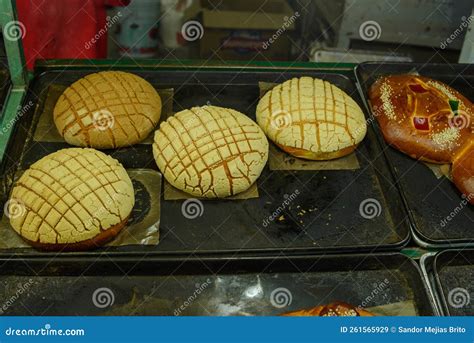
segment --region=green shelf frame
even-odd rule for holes
[[[26,91],[29,80],[23,51],[21,35],[16,39],[9,39],[5,37],[5,30],[4,33],[4,42],[9,70],[9,76],[11,83],[11,87],[7,94],[0,118],[0,164],[5,157],[6,149],[16,123],[20,119],[19,114]],[[18,22],[16,8],[14,0],[0,0],[0,24],[3,30],[7,25],[11,26]]]
[[[177,60],[163,59],[155,59],[139,60],[123,58],[117,60],[108,59],[74,60],[66,59],[37,61],[35,68],[36,73],[48,70],[66,69],[71,70],[84,70],[94,68],[100,69],[115,68],[123,70],[140,68],[150,70],[148,69],[190,70],[188,69],[203,70],[248,70],[273,70],[277,69],[282,70],[311,70],[320,69],[330,72],[339,73],[343,71],[352,73],[353,69],[356,65],[352,63],[335,63],[295,62],[245,61],[198,60],[182,59]]]

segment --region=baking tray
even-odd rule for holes
[[[319,256],[302,256],[267,258],[244,257],[236,259],[190,258],[185,261],[154,256],[141,261],[128,257],[117,257],[112,264],[109,259],[88,257],[81,258],[67,257],[52,260],[42,257],[21,259],[17,257],[0,261],[1,298],[9,304],[3,311],[5,315],[235,315],[276,315],[297,309],[311,307],[339,300],[368,308],[385,308],[387,314],[400,314],[400,308],[392,305],[401,303],[417,315],[435,315],[433,304],[422,280],[418,266],[413,260],[399,253],[387,253],[368,255],[355,254]]]
[[[423,278],[431,297],[436,305],[436,310],[438,315],[442,315],[441,306],[441,302],[440,297],[435,284],[435,277],[433,269],[433,262],[437,253],[435,252],[427,252],[420,257],[419,262],[420,267]]]
[[[257,183],[259,197],[242,200],[215,200],[198,202],[198,212],[194,219],[182,214],[186,200],[161,200],[160,244],[154,247],[130,247],[107,248],[107,252],[127,253],[196,254],[256,252],[265,253],[285,252],[292,253],[346,251],[352,252],[402,248],[409,240],[409,225],[402,201],[373,130],[369,126],[368,135],[355,152],[360,165],[358,170],[282,171],[271,171],[267,165]],[[361,104],[354,82],[345,75],[326,73],[318,71],[293,72],[284,70],[268,72],[242,71],[237,72],[221,71],[170,71],[141,69],[132,71],[147,79],[158,89],[174,88],[174,112],[197,105],[209,104],[233,108],[246,114],[255,120],[255,110],[259,97],[259,82],[282,82],[293,77],[305,75],[326,79],[343,89]],[[65,143],[35,142],[32,138],[38,117],[41,112],[49,85],[68,85],[87,74],[98,70],[80,71],[46,71],[36,77],[29,88],[25,102],[31,101],[35,104],[22,118],[8,146],[6,163],[3,167],[4,193],[8,195],[10,175],[17,167],[26,168],[35,161],[51,152],[69,146]],[[151,145],[139,144],[133,147],[106,151],[128,168],[157,168],[153,159]],[[279,218],[264,226],[264,220],[274,213],[296,191],[300,192],[290,206],[286,207]],[[367,200],[376,202],[374,212],[368,214],[374,218],[361,217],[360,204]],[[14,253],[37,253],[32,248]]]
[[[473,228],[474,216],[474,206],[468,204],[463,206],[463,199],[460,192],[448,178],[442,177],[438,179],[435,175],[423,162],[419,162],[391,147],[385,143],[379,127],[375,119],[374,126],[390,164],[401,190],[409,214],[414,240],[423,247],[436,248],[474,246],[474,232]],[[417,72],[421,75],[433,78],[449,85],[460,92],[470,100],[474,102],[474,64],[429,64],[407,63],[362,63],[355,68],[355,72],[366,107],[369,108],[367,93],[369,88],[378,77],[384,75]],[[457,215],[452,216],[451,212],[456,210]],[[448,216],[451,220],[447,220]]]
[[[455,316],[474,316],[474,250],[447,250],[439,253],[435,256],[432,263],[433,267],[434,283],[440,302],[440,307],[444,315]]]

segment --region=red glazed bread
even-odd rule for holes
[[[464,145],[467,140],[472,138],[470,123],[474,109],[472,103],[457,91],[442,83],[425,77],[413,75],[396,75],[379,78],[368,91],[373,113],[378,121],[385,139],[389,144],[414,158],[436,163],[450,163],[459,148]]]
[[[280,316],[375,316],[370,312],[360,308],[357,308],[349,304],[342,302],[335,302],[330,304],[326,305],[317,306],[312,308],[299,310],[285,313]]]
[[[474,138],[473,127],[474,105],[460,93],[443,83],[426,77],[405,74],[399,75],[386,76],[379,79],[372,85],[369,91],[369,97],[373,115],[376,117],[386,141],[391,145],[413,158],[435,163],[452,163],[452,173],[453,181],[458,189],[463,193],[470,203],[473,203],[474,193],[474,169],[473,164]]]

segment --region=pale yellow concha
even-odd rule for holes
[[[162,105],[160,96],[150,83],[138,76],[130,73],[118,71],[105,71],[87,75],[70,85],[59,98],[54,109],[54,121],[58,131],[69,144],[77,146],[99,148],[103,149],[127,146],[139,143],[151,133],[158,123],[161,113]]]
[[[313,160],[324,160],[338,158],[351,153],[364,138],[367,130],[367,126],[364,114],[356,102],[342,90],[327,81],[309,77],[302,77],[292,79],[276,86],[265,94],[258,103],[256,112],[257,122],[271,140],[283,150],[297,157]]]
[[[61,250],[70,246],[74,250],[82,250],[98,246],[113,238],[125,225],[134,205],[134,192],[131,180],[122,165],[115,159],[97,150],[86,148],[71,148],[58,151],[44,157],[30,166],[15,183],[8,204],[8,212],[13,229],[32,245],[39,248],[53,250]]]
[[[161,124],[154,137],[153,152],[157,165],[169,183],[177,188],[195,196],[213,198],[221,198],[242,192],[249,188],[259,177],[268,159],[268,142],[263,132],[257,124],[240,112],[230,109],[212,106],[204,106],[185,110],[178,113]]]

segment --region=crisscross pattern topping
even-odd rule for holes
[[[181,111],[161,124],[160,129],[156,131],[153,148],[154,156],[159,168],[169,182],[177,188],[194,195],[206,197],[223,197],[239,193],[249,188],[260,174],[268,158],[268,143],[264,134],[257,124],[245,115],[234,110],[212,106],[204,106]]]
[[[54,110],[54,119],[57,129],[67,142],[73,145],[100,148],[113,148],[135,144],[146,138],[158,123],[161,113],[161,100],[159,95],[150,83],[135,74],[116,71],[107,71],[87,75],[75,82],[65,90],[58,100]]]
[[[257,107],[257,122],[262,127],[269,138],[276,143],[283,146],[306,150],[315,153],[331,153],[356,145],[364,138],[367,126],[363,112],[354,100],[342,90],[326,81],[309,77],[294,78],[276,86],[262,97]]]
[[[74,243],[93,238],[102,231],[122,222],[129,216],[134,204],[134,193],[131,181],[125,170],[119,162],[106,154],[93,149],[70,148],[58,151],[43,158],[32,165],[18,180],[14,186],[11,197],[15,203],[23,207],[20,216],[12,216],[10,219],[13,229],[29,241],[49,244],[63,244]]]

